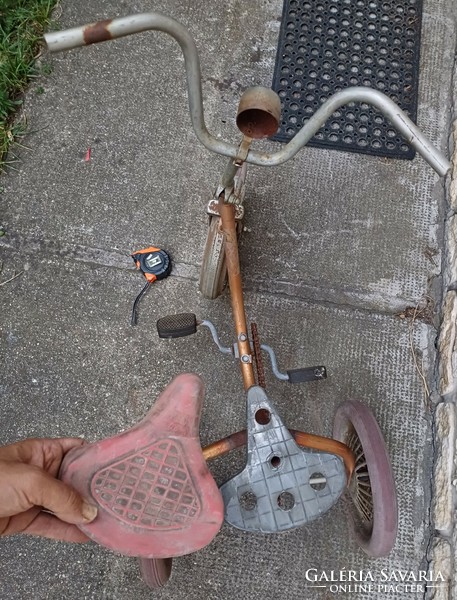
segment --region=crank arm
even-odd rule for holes
[[[205,326],[210,330],[213,340],[220,351],[224,354],[239,358],[238,347],[236,343],[231,347],[226,347],[221,344],[217,331],[214,325],[211,321],[207,320],[198,321],[196,315],[192,313],[181,313],[163,317],[157,321],[158,337],[168,339],[183,337],[196,333],[198,326]],[[292,384],[318,381],[327,378],[327,374],[326,367],[322,365],[290,370],[283,374],[278,368],[276,356],[274,351],[270,346],[262,344],[260,348],[268,353],[270,358],[273,373],[278,380],[287,381]]]
[[[191,313],[182,313],[180,314],[168,315],[158,320],[157,325],[158,334],[160,338],[169,339],[183,337],[196,333],[198,326],[205,326],[210,330],[212,337],[218,348],[223,354],[233,355],[232,348],[223,346],[220,341],[215,327],[211,321],[207,320],[198,321],[195,314]]]
[[[270,358],[273,373],[278,380],[287,381],[292,384],[309,382],[322,380],[327,378],[326,366],[316,366],[290,370],[285,373],[283,373],[278,369],[276,356],[274,351],[269,345],[261,344],[260,348],[268,353]]]

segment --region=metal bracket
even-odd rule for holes
[[[213,197],[209,202],[207,206],[207,213],[215,216],[219,216],[218,205],[219,199],[223,194],[224,201],[235,206],[235,221],[241,221],[244,217],[244,209],[243,205],[245,196],[245,189],[244,176],[240,174],[241,169],[239,169],[237,174],[234,176],[233,181],[234,185],[231,187],[224,187],[223,182],[218,185]]]
[[[242,221],[244,217],[244,207],[238,200],[235,202],[230,202],[230,198],[233,198],[234,195],[233,192],[229,198],[229,203],[234,204],[235,208],[235,221]],[[214,197],[214,198],[210,200],[207,206],[207,212],[209,215],[220,216],[218,209],[218,197]]]
[[[236,156],[234,160],[234,164],[239,167],[246,161],[250,148],[252,142],[252,138],[244,135],[242,140],[238,148]]]
[[[233,526],[243,530],[270,533],[293,529],[318,518],[335,504],[346,486],[346,476],[343,460],[337,455],[299,447],[281,420],[274,407],[262,388],[253,385],[247,392],[247,462],[244,470],[224,484],[221,488],[225,509],[225,520]]]

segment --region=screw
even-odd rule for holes
[[[239,340],[242,342],[246,341],[247,339],[247,335],[245,333],[241,333],[239,336]]]
[[[250,356],[248,355],[242,355],[241,357],[241,361],[244,363],[249,363],[250,361]]]

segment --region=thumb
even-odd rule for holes
[[[97,507],[84,500],[78,492],[66,484],[61,481],[56,479],[41,469],[37,469],[30,479],[28,494],[29,501],[34,505],[39,505],[55,514],[60,520],[72,524],[83,524],[92,522],[97,517]]]

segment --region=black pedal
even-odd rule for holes
[[[289,382],[294,384],[297,383],[303,383],[315,381],[325,379],[327,378],[327,372],[325,366],[316,366],[300,369],[288,370],[287,373],[289,377]]]
[[[158,320],[157,323],[157,330],[160,338],[177,338],[182,337],[196,333],[197,327],[197,322],[196,315],[192,313],[181,313],[179,314],[169,315]]]

